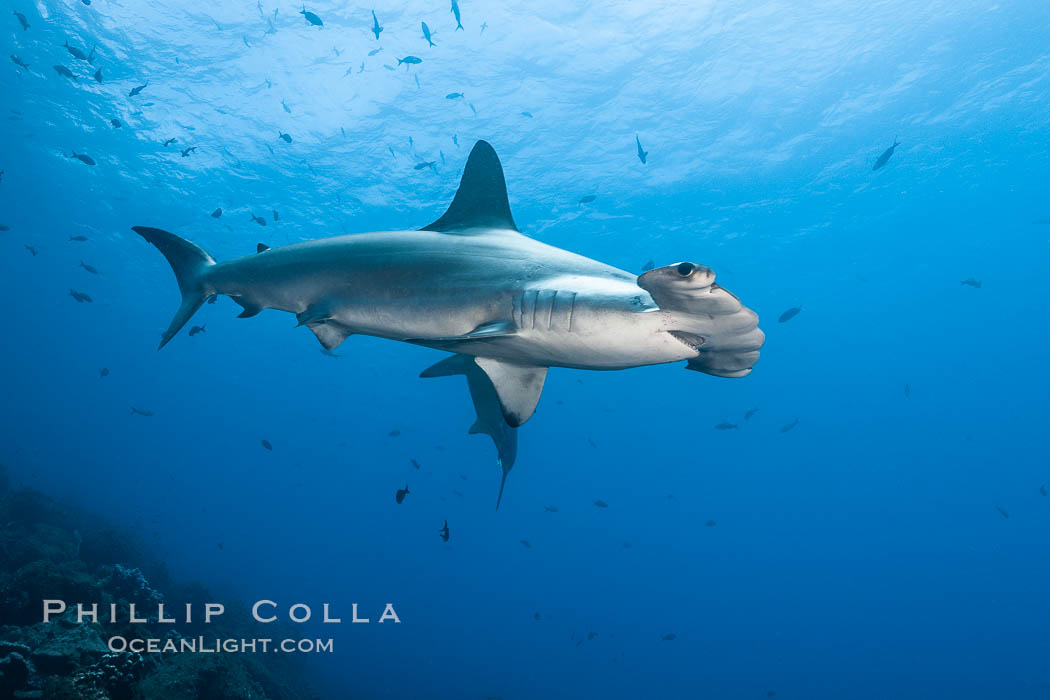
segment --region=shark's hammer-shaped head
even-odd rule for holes
[[[748,375],[759,358],[759,352],[764,342],[764,334],[758,327],[758,315],[742,304],[735,296],[714,282],[716,274],[708,267],[689,262],[681,262],[648,271],[638,278],[638,285],[650,294],[661,310],[670,312],[672,320],[667,332],[679,341],[696,351],[698,356],[689,360],[687,368],[720,377],[740,377]]]

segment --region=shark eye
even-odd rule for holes
[[[683,262],[678,265],[676,269],[678,273],[681,277],[688,277],[694,273],[696,269],[695,265],[687,262]]]

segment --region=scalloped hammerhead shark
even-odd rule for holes
[[[718,284],[711,268],[685,261],[650,270],[639,276],[530,238],[520,233],[511,214],[502,166],[492,146],[479,140],[471,151],[453,201],[442,217],[421,229],[344,235],[271,248],[259,245],[259,253],[219,263],[195,243],[160,229],[139,226],[132,229],[165,255],[174,272],[183,301],[159,343],[166,346],[209,297],[226,294],[244,308],[239,317],[252,317],[267,308],[290,312],[331,352],[352,334],[370,335],[455,353],[422,372],[421,377],[465,376],[478,418],[469,432],[487,434],[494,440],[502,473],[497,509],[517,452],[517,429],[534,414],[549,367],[610,371],[685,360],[689,369],[720,377],[742,377],[750,373],[765,339],[756,314]]]

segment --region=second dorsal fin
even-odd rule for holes
[[[510,209],[503,170],[498,157],[491,145],[482,140],[475,144],[465,165],[460,185],[452,202],[443,216],[421,230],[452,232],[475,228],[490,228],[517,231]]]

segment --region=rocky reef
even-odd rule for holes
[[[40,698],[59,700],[133,700],[159,698],[166,700],[208,699],[301,700],[315,699],[294,656],[257,653],[141,653],[110,651],[106,640],[117,635],[133,638],[213,637],[248,638],[255,636],[254,631],[239,626],[230,616],[207,625],[158,623],[155,615],[158,602],[174,608],[211,599],[200,584],[173,582],[162,563],[148,558],[130,533],[103,523],[97,517],[59,503],[36,491],[12,488],[5,472],[0,466],[0,700]],[[132,603],[155,614],[146,624],[111,623],[101,614],[102,623],[78,622],[74,607],[44,623],[41,609],[45,599],[98,603],[101,612],[114,603],[124,610]]]

